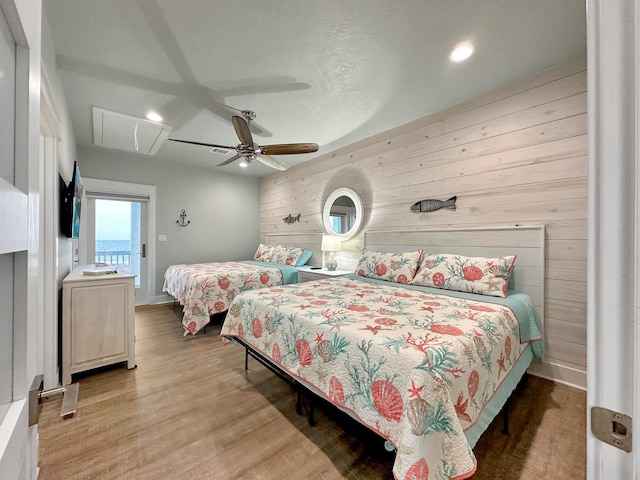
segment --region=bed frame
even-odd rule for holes
[[[500,257],[510,255],[517,255],[515,267],[509,282],[509,287],[527,294],[531,297],[539,318],[541,331],[544,338],[545,272],[545,226],[517,226],[509,227],[467,228],[418,230],[414,231],[383,231],[365,232],[365,249],[384,252],[399,252],[423,249],[425,253],[445,253],[484,257]],[[301,400],[302,394],[307,394],[309,406],[308,415],[309,424],[315,425],[313,393],[293,378],[266,359],[244,342],[236,338],[233,340],[245,347],[245,370],[248,370],[248,360],[250,356],[292,385],[297,391],[296,412],[302,415]],[[316,242],[320,242],[321,234],[296,235],[266,235],[269,242],[298,245],[317,251]],[[508,399],[501,411],[503,419],[503,432],[508,434]],[[384,446],[389,450],[394,449],[387,440]],[[359,257],[360,251],[353,258]],[[536,358],[532,361],[540,361]]]
[[[275,365],[268,359],[264,357],[253,349],[249,344],[238,338],[234,338],[233,341],[241,345],[245,348],[245,360],[244,369],[248,371],[248,360],[250,356],[295,388],[297,397],[296,402],[296,411],[298,415],[302,415],[302,397],[306,392],[307,394],[309,408],[307,413],[309,426],[315,426],[316,424],[314,413],[315,409],[315,404],[313,394],[306,389],[300,382]]]

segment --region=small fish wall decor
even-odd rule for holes
[[[431,212],[439,210],[443,208],[455,210],[456,208],[455,201],[456,203],[457,196],[454,196],[444,201],[436,199],[428,199],[416,202],[410,207],[411,211],[418,213]]]
[[[290,214],[288,216],[283,218],[282,220],[289,225],[300,221],[301,214],[294,215]]]

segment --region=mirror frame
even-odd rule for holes
[[[323,210],[323,223],[326,233],[332,235],[339,237],[343,241],[350,239],[358,233],[363,223],[364,211],[362,200],[358,194],[353,190],[349,188],[343,187],[335,190],[331,193],[325,202]],[[343,195],[351,199],[355,206],[356,210],[356,216],[355,221],[351,228],[346,232],[342,234],[336,233],[331,226],[330,215],[331,208],[334,202]]]

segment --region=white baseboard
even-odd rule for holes
[[[168,295],[159,295],[152,298],[152,304],[173,303],[175,299],[172,296]]]
[[[586,391],[587,387],[586,371],[581,370],[551,362],[538,361],[534,359],[526,372],[536,376],[562,384]]]

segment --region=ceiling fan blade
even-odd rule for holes
[[[253,148],[254,143],[250,131],[249,127],[246,121],[242,117],[234,115],[232,118],[232,122],[237,134],[239,139],[242,144],[247,145]]]
[[[317,144],[313,143],[297,143],[295,144],[280,144],[264,145],[260,147],[261,153],[268,155],[275,155],[298,154],[311,153],[316,152],[319,148]]]
[[[236,147],[232,146],[219,145],[215,144],[197,142],[193,141],[184,140],[180,139],[168,138],[168,140],[172,140],[171,141],[183,143],[196,145],[209,147],[213,147],[222,148],[230,150],[236,150]]]
[[[242,157],[239,153],[217,165],[218,167],[226,165]]]
[[[291,165],[278,159],[265,155],[257,155],[256,160],[270,167],[278,170],[283,171],[287,170]]]

